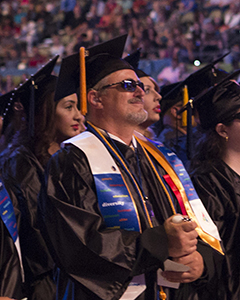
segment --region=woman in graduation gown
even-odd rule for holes
[[[197,149],[192,159],[191,163],[192,179],[197,191],[208,211],[218,227],[225,250],[226,263],[222,273],[223,282],[227,285],[227,294],[226,299],[236,300],[240,298],[240,237],[239,233],[240,227],[240,220],[239,216],[240,210],[240,111],[240,86],[234,81],[227,80],[222,82],[197,99],[195,106],[199,114],[203,135],[196,148]]]
[[[11,218],[11,222],[4,217],[0,216],[0,299],[6,299],[3,297],[10,297],[16,299],[21,299],[25,296],[23,283],[24,281],[24,276],[22,267],[21,256],[21,251],[19,243],[19,236],[17,232],[19,224],[15,227],[13,224],[19,223],[20,217],[19,219],[20,213],[15,202],[15,201],[10,200],[14,198],[13,194],[10,199],[10,195],[6,200],[6,191],[0,179],[1,185],[0,196],[4,203],[4,205],[8,204],[7,207],[9,212],[14,211],[14,215]],[[12,228],[14,232],[11,231]]]
[[[23,287],[24,277],[21,261],[21,251],[19,243],[18,229],[20,217],[20,213],[17,207],[17,202],[15,197],[11,194],[11,199],[6,190],[0,177],[0,300],[10,300],[10,298],[21,299],[24,297]],[[0,127],[0,133],[2,130],[2,121]]]
[[[50,156],[60,148],[60,144],[64,139],[69,138],[85,130],[84,119],[78,108],[78,101],[77,94],[68,95],[63,99],[57,99],[60,101],[55,101],[54,96],[57,83],[57,76],[50,75],[57,60],[57,57],[47,64],[17,90],[15,97],[19,98],[28,118],[25,130],[16,133],[11,146],[5,155],[2,164],[2,174],[7,190],[16,196],[21,214],[20,227],[19,232],[22,250],[24,270],[25,270],[25,286],[28,299],[47,300],[55,299],[55,283],[53,279],[53,272],[54,264],[50,254],[40,232],[39,223],[37,216],[37,199],[43,177],[44,167]],[[34,83],[34,97],[32,97],[31,91],[31,87],[32,80]],[[34,123],[32,120],[34,110]],[[30,109],[33,101],[33,109]]]

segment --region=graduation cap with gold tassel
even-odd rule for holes
[[[179,82],[176,86],[165,95],[165,97],[172,97],[172,94],[175,94],[179,92],[186,85],[188,89],[188,93],[190,98],[191,98],[197,95],[205,89],[209,88],[211,85],[219,80],[218,77],[221,80],[225,73],[227,77],[227,72],[221,72],[217,71],[215,67],[213,67],[231,52],[229,51],[212,62],[192,73],[185,79],[184,80]]]
[[[183,106],[176,114],[181,114],[186,111],[187,115],[187,156],[190,160],[192,156],[193,147],[192,140],[193,133],[192,135],[192,122],[191,122],[194,109],[198,111],[200,121],[202,128],[206,129],[216,124],[216,122],[220,121],[220,117],[226,110],[230,111],[234,110],[234,106],[232,102],[226,100],[231,96],[227,96],[227,92],[225,95],[225,104],[222,100],[220,109],[216,109],[217,105],[212,103],[212,98],[217,89],[219,89],[227,82],[234,78],[240,73],[240,69],[230,74],[226,73],[219,82],[206,89],[188,101],[188,103]],[[239,94],[237,95],[239,99],[240,87],[238,90]]]
[[[240,73],[240,69],[236,70],[218,83],[211,87],[206,91],[193,98],[192,105],[198,112],[201,126],[204,129],[208,129],[216,126],[217,123],[227,121],[231,121],[234,114],[240,107],[240,87],[238,83],[234,82],[237,77]]]
[[[215,68],[215,64],[219,62],[226,56],[230,53],[229,51],[212,62],[208,64],[202,68],[191,74],[184,80],[175,85],[174,88],[164,95],[162,102],[169,98],[175,98],[179,101],[183,100],[183,107],[188,108],[181,110],[181,113],[185,112],[182,117],[182,125],[187,127],[187,156],[190,160],[192,151],[191,150],[191,144],[190,140],[192,140],[192,126],[195,126],[196,124],[194,120],[193,114],[191,106],[192,106],[192,98],[194,97],[204,90],[208,89],[212,85],[223,78],[227,76],[227,72],[219,71]]]
[[[62,59],[55,96],[55,101],[58,101],[63,98],[74,93],[79,93],[81,112],[85,116],[87,112],[87,90],[91,88],[100,80],[112,72],[125,68],[129,68],[129,64],[121,59],[127,38],[127,34],[125,34],[86,49],[82,46],[79,52],[66,57]]]

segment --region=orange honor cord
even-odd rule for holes
[[[188,90],[187,86],[185,85],[183,88],[183,106],[185,106],[188,102],[189,101]],[[183,127],[187,126],[187,111],[185,110],[182,114],[182,125]]]
[[[80,70],[79,75],[80,73],[80,109],[83,116],[84,114],[84,117],[87,113],[87,109],[86,86],[86,74],[85,55],[85,48],[81,46],[79,54],[80,56],[79,66]]]

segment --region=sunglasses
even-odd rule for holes
[[[137,86],[139,86],[144,92],[144,84],[140,81],[136,81],[132,79],[125,79],[120,82],[109,84],[102,87],[97,90],[99,90],[108,88],[112,86],[120,84],[122,88],[126,91],[133,92],[136,90]]]

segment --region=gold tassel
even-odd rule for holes
[[[188,101],[189,101],[188,90],[187,85],[185,85],[183,89],[183,106],[187,105]],[[187,110],[185,110],[182,114],[182,126],[185,127],[187,126]]]
[[[79,52],[80,58],[79,69],[80,67],[80,109],[83,116],[84,114],[84,117],[87,113],[87,104],[86,79],[86,74],[85,55],[85,48],[83,47],[81,47]]]
[[[159,298],[163,300],[166,300],[167,299],[167,295],[166,294],[163,290],[162,286],[160,286]]]

